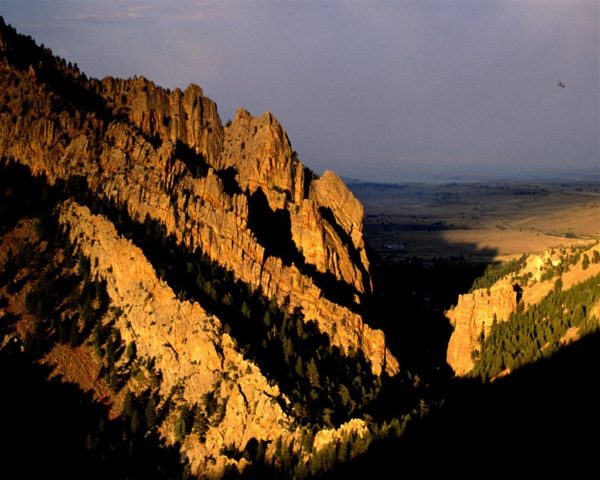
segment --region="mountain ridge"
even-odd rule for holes
[[[269,112],[256,117],[240,109],[232,125],[222,126],[216,105],[195,84],[184,90],[164,90],[145,78],[94,80],[0,21],[0,159],[2,212],[7,214],[0,232],[3,236],[0,316],[7,321],[4,343],[32,353],[65,381],[74,381],[107,409],[107,421],[118,418],[132,450],[147,433],[180,450],[185,468],[196,477],[217,478],[228,472],[266,468],[270,473],[307,475],[333,468],[336,460],[321,463],[337,449],[356,456],[367,448],[377,424],[369,417],[384,384],[399,372],[399,364],[387,348],[383,332],[368,327],[361,313],[372,288],[362,231],[363,208],[333,171],[318,177],[299,161],[283,128]],[[82,296],[70,295],[67,284]],[[75,361],[87,363],[72,369]]]
[[[311,178],[307,189],[304,181],[305,167],[294,157],[287,136],[277,121],[268,113],[255,118],[240,110],[233,125],[222,128],[214,103],[204,97],[199,87],[166,92],[145,79],[89,81],[43,51],[37,51],[31,45],[21,49],[37,52],[37,65],[27,64],[22,56],[16,67],[10,64],[14,56],[10,30],[4,26],[2,45],[5,88],[0,156],[20,161],[31,168],[34,174],[46,173],[50,182],[75,176],[85,176],[90,189],[127,208],[141,222],[148,216],[165,225],[167,232],[192,249],[198,247],[255,288],[260,288],[267,297],[275,297],[281,302],[289,296],[290,308],[302,307],[307,317],[315,319],[323,331],[344,351],[364,350],[376,374],[384,370],[393,375],[398,369],[397,362],[386,349],[383,335],[367,326],[355,311],[359,308],[360,296],[370,290],[367,260],[362,239],[362,209],[356,199],[350,205],[358,210],[356,215],[346,215],[334,198],[355,199],[333,173],[318,180]],[[280,217],[290,230],[286,240],[297,255],[291,259],[269,254],[248,225],[252,209],[267,222]],[[77,91],[73,84],[87,94],[77,94],[76,101],[60,94],[61,90]],[[92,98],[90,111],[72,106]],[[340,298],[328,299],[328,292],[345,292]],[[344,319],[349,328],[338,328],[337,319]],[[68,72],[65,86],[60,84],[63,71]],[[319,210],[333,213],[327,222]],[[233,195],[228,195],[226,182],[233,184]],[[72,113],[61,107],[71,102]],[[269,204],[260,201],[261,191]],[[340,238],[340,225],[347,238]]]

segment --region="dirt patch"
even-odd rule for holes
[[[52,349],[43,359],[41,363],[54,367],[51,377],[60,377],[62,381],[77,384],[83,391],[92,392],[95,399],[109,407],[110,411],[109,418],[114,418],[120,414],[122,405],[122,398],[114,394],[104,380],[99,378],[100,367],[101,365],[100,361],[89,346],[85,345],[73,348],[68,345],[58,343]]]

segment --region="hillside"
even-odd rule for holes
[[[383,333],[366,325],[361,312],[372,287],[362,231],[362,206],[333,171],[317,176],[299,161],[282,127],[269,112],[256,117],[241,109],[230,126],[222,126],[215,104],[194,84],[183,91],[162,89],[144,78],[95,80],[0,21],[0,148],[1,204],[0,282],[3,356],[19,365],[24,354],[51,371],[51,375],[88,393],[97,422],[121,431],[125,446],[93,425],[89,431],[91,461],[106,448],[144,452],[147,438],[157,449],[176,447],[184,461],[162,467],[201,477],[218,477],[228,473],[296,476],[315,474],[364,451],[379,428],[374,410],[384,388],[399,372],[399,364],[387,348]],[[63,463],[49,457],[50,467]]]
[[[582,333],[595,330],[599,325],[598,307],[600,300],[600,244],[591,245],[568,249],[550,250],[541,255],[523,255],[520,259],[502,264],[491,265],[473,285],[471,292],[459,296],[457,305],[447,312],[447,316],[454,329],[448,346],[447,361],[457,375],[466,375],[472,371],[486,379],[499,375],[552,354],[561,346],[579,338]]]
[[[59,180],[82,180],[95,198],[125,209],[135,222],[155,221],[177,244],[191,251],[198,249],[270,298],[275,296],[280,304],[288,296],[291,309],[299,305],[343,351],[364,349],[376,374],[385,368],[391,374],[397,371],[396,362],[386,356],[383,336],[365,326],[357,312],[361,296],[371,288],[362,234],[362,208],[335,174],[327,172],[319,179],[296,159],[283,129],[269,112],[255,119],[241,109],[231,127],[222,127],[215,104],[204,96],[200,88],[192,85],[184,92],[163,90],[143,78],[120,81],[111,79],[91,80],[5,27],[1,41],[3,102],[0,157],[29,167],[34,175],[45,174],[51,184]],[[332,328],[337,318],[343,318],[349,328]]]

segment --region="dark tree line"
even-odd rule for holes
[[[481,277],[478,277],[473,283],[469,291],[470,292],[479,289],[489,288],[493,285],[500,279],[512,273],[516,273],[525,266],[527,257],[524,253],[520,258],[511,260],[507,262],[497,262],[489,264],[486,268]]]

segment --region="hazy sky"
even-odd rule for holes
[[[524,175],[571,171],[600,174],[599,0],[493,1],[474,0],[368,1],[255,1],[47,0],[0,0],[0,15],[22,32],[29,34],[94,77],[144,75],[164,86],[184,88],[190,81],[201,85],[207,95],[217,102],[223,122],[232,116],[240,105],[256,115],[268,109],[281,121],[301,159],[315,170],[332,169],[345,176],[382,181],[404,181],[425,177],[466,175]],[[559,79],[567,89],[556,86]]]

